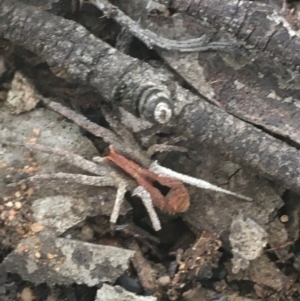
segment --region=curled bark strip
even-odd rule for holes
[[[211,0],[189,0],[185,1],[177,0],[154,0],[180,12],[206,20],[217,29],[221,29],[234,35],[240,40],[244,40],[248,44],[253,45],[258,49],[272,53],[275,58],[277,57],[287,65],[292,66],[299,65],[300,59],[300,55],[299,51],[300,45],[300,36],[298,31],[293,29],[291,25],[285,18],[281,12],[274,10],[274,5],[265,4],[258,1],[247,1],[233,0],[225,1],[221,0],[217,1]]]
[[[162,37],[151,31],[146,29],[142,29],[138,23],[134,21],[117,8],[105,0],[90,0],[90,2],[97,6],[101,10],[117,21],[120,25],[126,28],[135,36],[146,44],[150,48],[157,47],[162,49],[173,50],[181,52],[196,52],[201,51],[216,50],[223,51],[227,49],[236,46],[231,43],[219,42],[208,43],[205,38],[205,35],[198,38],[189,39],[180,41],[181,40],[173,40]]]

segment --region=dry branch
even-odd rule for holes
[[[151,120],[156,120],[152,101],[159,101],[165,103],[172,112],[169,90],[161,82],[149,66],[119,52],[91,34],[83,27],[72,21],[38,10],[34,7],[25,5],[20,1],[10,1],[2,0],[0,4],[0,35],[16,44],[21,45],[39,56],[44,58],[56,75],[72,82],[88,84],[97,89],[107,101],[126,99],[122,104],[130,111],[136,114],[137,111]],[[140,104],[140,99],[144,99],[144,103]],[[160,124],[167,121],[159,120]]]

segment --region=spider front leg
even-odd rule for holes
[[[120,183],[117,189],[116,197],[114,205],[110,218],[110,222],[112,225],[114,227],[120,214],[120,212],[121,206],[124,200],[125,194],[127,190],[127,187],[125,183]]]

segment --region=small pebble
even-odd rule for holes
[[[16,215],[17,212],[13,209],[12,209],[10,210],[9,211],[9,215],[12,216]]]
[[[37,138],[30,138],[29,141],[31,143],[36,143],[37,142]]]
[[[38,128],[34,128],[33,131],[33,132],[35,136],[39,136],[41,132],[42,131]]]
[[[15,197],[19,198],[21,195],[20,191],[16,191],[18,192],[15,192]]]
[[[24,288],[19,296],[22,301],[33,301],[35,298],[35,296],[34,296],[32,291],[31,288],[27,287],[25,288]]]
[[[10,221],[13,220],[16,214],[16,211],[12,209],[10,210],[9,211],[9,217],[8,218]]]
[[[13,202],[10,201],[6,203],[5,206],[9,207],[13,207]]]
[[[157,281],[158,285],[162,286],[166,286],[170,284],[171,280],[169,276],[168,275],[164,275],[166,276],[163,276],[159,278],[158,279]]]
[[[6,168],[7,166],[7,164],[6,163],[2,163],[1,161],[0,166],[1,170],[2,168]]]
[[[82,227],[80,235],[80,238],[85,241],[88,241],[92,239],[94,235],[94,231],[88,226],[86,225]]]
[[[34,192],[33,188],[29,188],[25,193],[29,198],[33,193]]]
[[[3,211],[0,216],[1,221],[2,220],[6,220],[8,216],[8,212],[7,211]]]
[[[33,223],[30,227],[31,231],[36,232],[34,233],[42,231],[44,228],[44,226],[38,223]]]
[[[15,202],[14,206],[16,209],[20,209],[22,207],[22,203],[20,202]]]
[[[118,285],[124,288],[128,291],[138,294],[139,294],[142,292],[142,288],[137,280],[134,279],[128,276],[123,274],[116,280],[116,285]]]
[[[9,216],[8,219],[10,221],[12,221],[14,218],[14,216]],[[11,225],[11,224],[10,223],[10,225]]]

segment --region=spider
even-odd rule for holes
[[[110,130],[100,126],[90,121],[85,117],[71,110],[56,102],[52,102],[47,103],[48,107],[71,120],[97,137],[100,137],[111,146],[109,147],[110,153],[105,157],[94,157],[92,161],[87,160],[79,155],[55,148],[39,144],[25,143],[23,145],[30,150],[35,150],[50,153],[77,167],[78,167],[97,176],[91,176],[79,174],[61,173],[35,175],[28,178],[27,180],[34,182],[41,180],[53,180],[58,179],[86,185],[99,186],[113,186],[117,188],[115,203],[110,217],[110,221],[112,225],[116,224],[125,193],[130,190],[132,194],[140,197],[149,215],[154,230],[159,231],[161,228],[161,224],[154,208],[154,206],[165,212],[172,214],[183,212],[189,209],[190,201],[189,194],[182,182],[204,189],[209,189],[228,194],[247,201],[251,201],[253,199],[232,192],[211,184],[205,181],[175,172],[167,168],[161,166],[156,162],[152,162],[149,158],[151,154],[157,150],[173,150],[184,151],[182,147],[166,145],[157,145],[151,148],[148,153],[142,152],[129,131],[128,131],[112,118],[107,111],[105,115],[110,125],[118,134]],[[132,181],[114,168],[114,164],[136,181],[136,185],[132,185]],[[168,188],[168,192],[165,196],[159,189],[155,187],[155,182]]]

